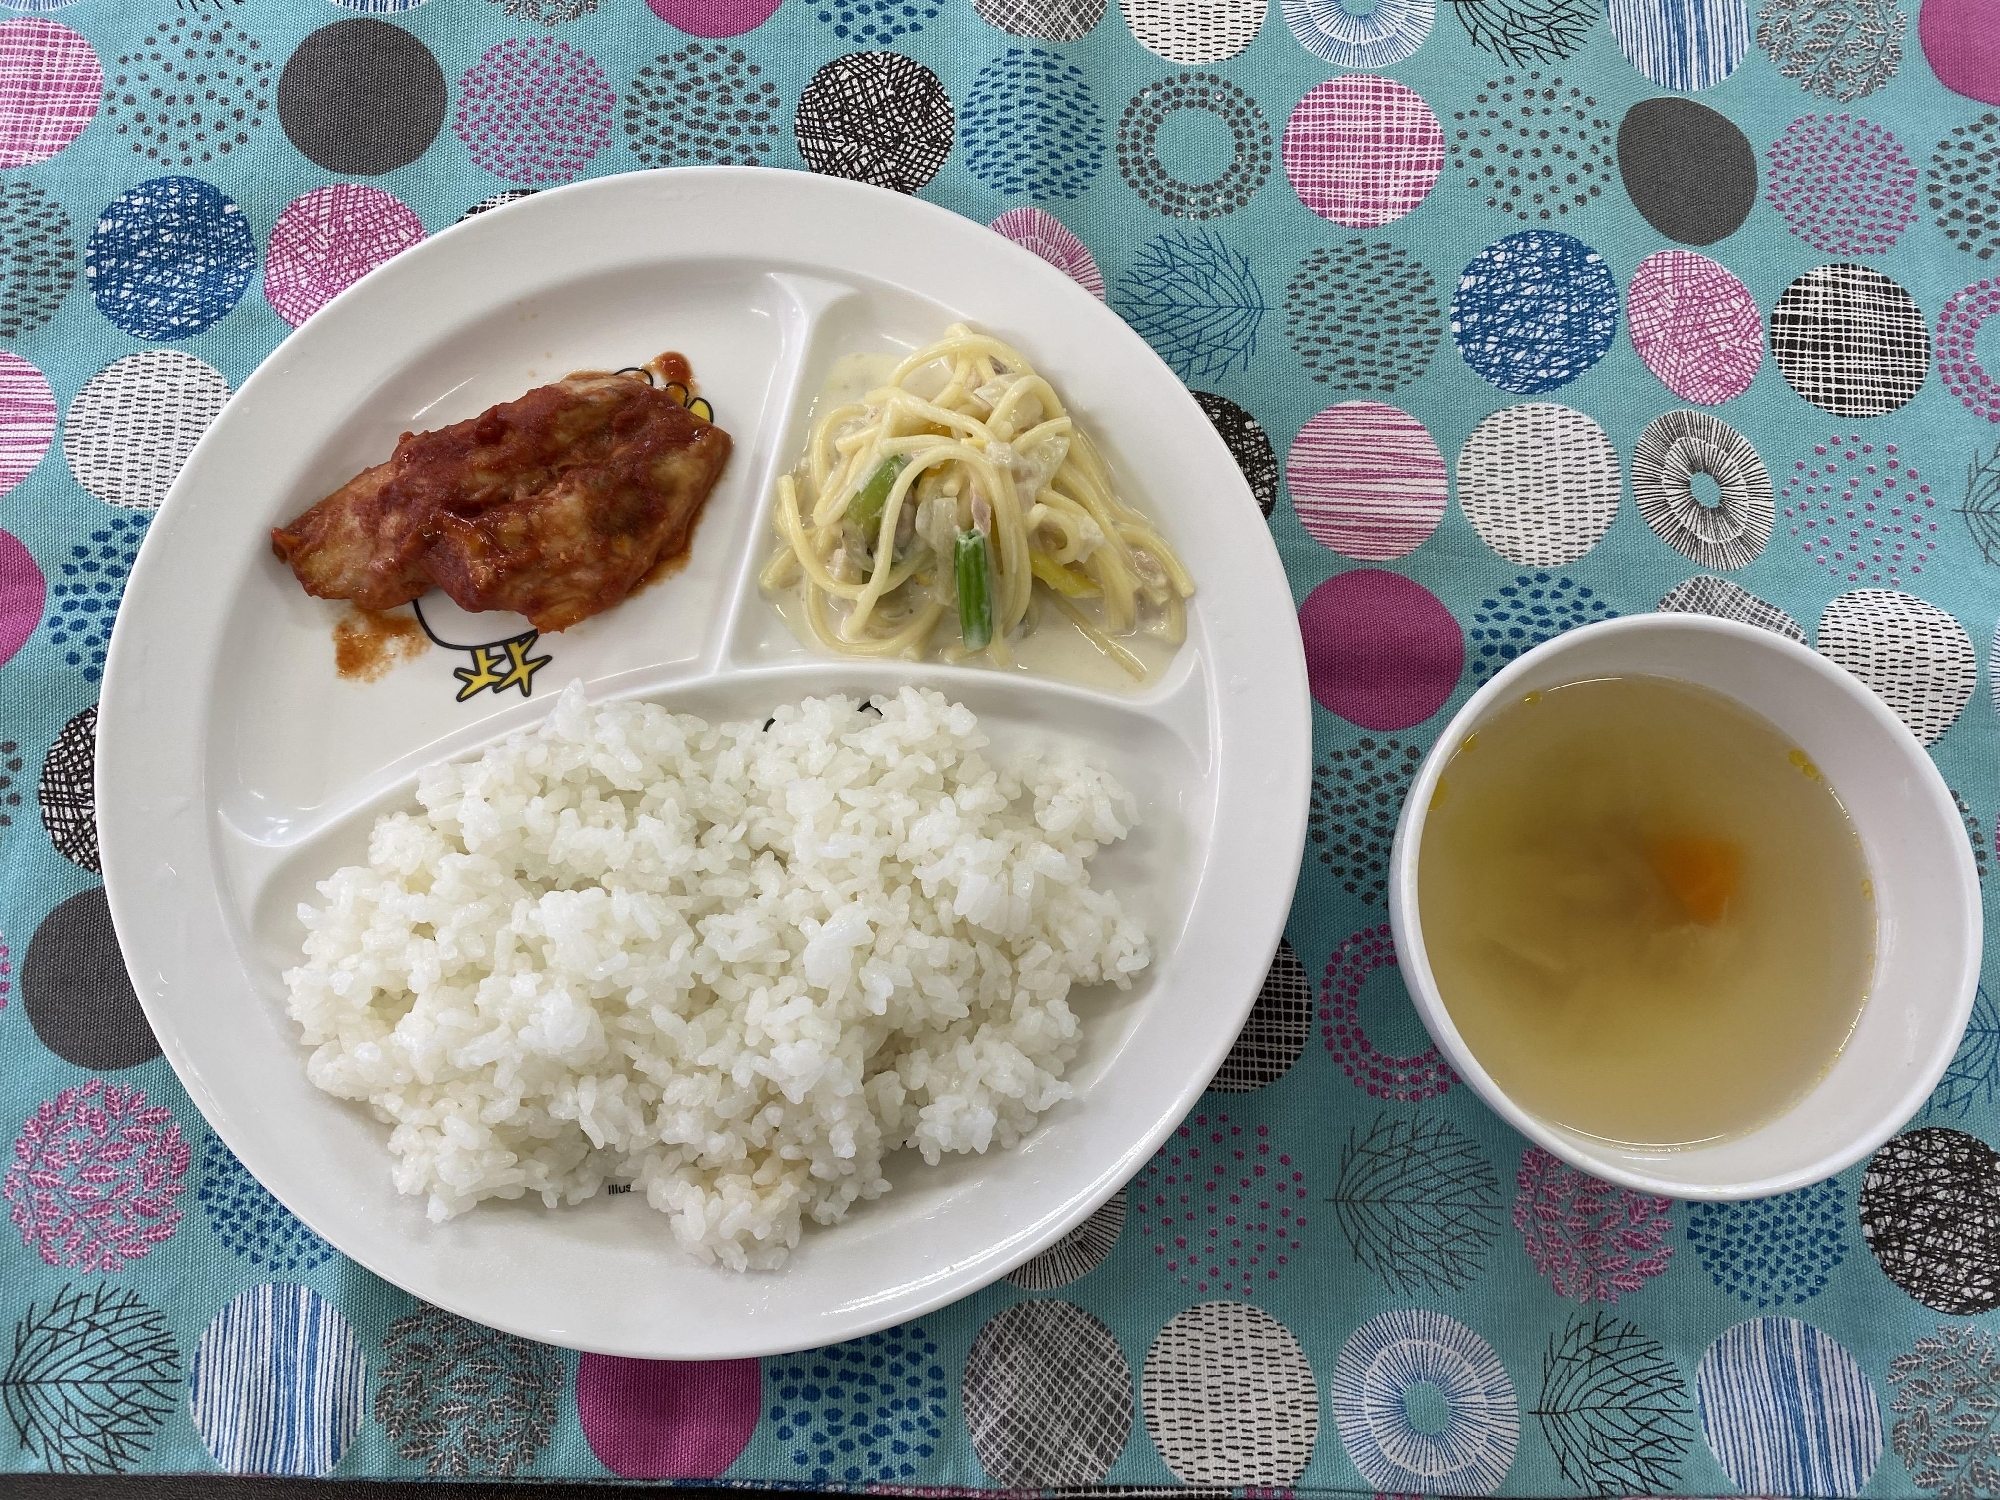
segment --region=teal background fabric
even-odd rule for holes
[[[1864,1168],[1768,1203],[1681,1205],[1609,1188],[1559,1165],[1499,1124],[1430,1048],[1397,977],[1382,880],[1400,792],[1452,708],[1527,644],[1586,620],[1667,606],[1731,614],[1804,638],[1868,680],[1926,742],[1958,798],[1985,878],[2000,804],[1990,660],[2000,592],[2000,224],[2000,11],[1991,0],[1768,0],[1458,0],[1213,0],[249,0],[227,4],[15,1],[0,26],[0,1104],[11,1231],[0,1235],[0,1469],[627,1477],[969,1492],[1119,1486],[1451,1494],[1986,1494],[2000,1488],[2000,1014],[1984,995],[1951,1073],[1919,1117]],[[916,193],[1031,244],[1118,308],[1195,389],[1263,502],[1297,600],[1316,695],[1314,820],[1288,934],[1244,1040],[1185,1127],[1107,1210],[1014,1277],[929,1318],[834,1350],[703,1368],[608,1360],[525,1344],[420,1305],[348,1263],[262,1191],[208,1130],[152,1044],[119,965],[99,884],[89,789],[97,679],[123,576],[191,439],[291,326],[368,266],[498,196],[613,172],[721,161],[839,172]]]

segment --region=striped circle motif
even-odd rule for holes
[[[1696,1380],[1702,1430],[1711,1452],[1734,1483],[1746,1493],[1770,1496],[1844,1496],[1858,1494],[1868,1485],[1880,1458],[1883,1435],[1878,1401],[1863,1369],[1848,1351],[1822,1330],[1790,1317],[1766,1317],[1739,1323],[1719,1336],[1701,1359]]]
[[[1103,133],[1085,71],[1055,54],[1036,47],[1010,47],[980,70],[961,112],[966,167],[978,180],[1002,194],[1029,194],[1041,199],[1064,200],[1081,196],[1101,164]]]
[[[1703,567],[1727,571],[1744,567],[1761,553],[1775,526],[1775,506],[1769,473],[1749,440],[1707,412],[1684,410],[1665,414],[1646,427],[1633,452],[1632,473],[1633,496],[1648,526],[1670,546]],[[1720,492],[1712,505],[1697,496],[1693,482],[1697,473],[1712,479]]]
[[[232,311],[253,280],[256,263],[255,239],[238,205],[219,189],[195,177],[175,176],[143,182],[111,202],[101,214],[85,251],[85,274],[98,309],[114,326],[133,337],[153,340],[189,338],[206,330]]]
[[[1312,1023],[1312,986],[1291,943],[1282,938],[1249,1017],[1209,1087],[1216,1092],[1244,1093],[1265,1087],[1287,1074],[1302,1052]]]
[[[1765,191],[1768,202],[1795,234],[1816,248],[1832,254],[1876,254],[1888,250],[1917,215],[1917,168],[1892,133],[1867,121],[1843,114],[1837,117],[1807,116],[1794,121],[1769,149]]]
[[[1380,0],[1371,6],[1358,0],[1281,0],[1284,18],[1298,44],[1317,57],[1342,68],[1369,69],[1389,66],[1411,56],[1425,41],[1435,20],[1435,0]]]
[[[1266,13],[1266,0],[1119,0],[1126,23],[1134,39],[1154,54],[1185,64],[1206,64],[1233,57],[1247,48],[1260,28]]]
[[[309,1287],[290,1284],[266,1284],[241,1293],[217,1314],[200,1338],[190,1368],[189,1397],[193,1421],[215,1462],[226,1472],[300,1476],[326,1475],[338,1464],[364,1417],[366,1369],[360,1345],[346,1318]]]
[[[1302,203],[1320,217],[1349,228],[1376,228],[1407,215],[1425,199],[1443,170],[1444,130],[1428,104],[1415,91],[1394,80],[1365,74],[1339,77],[1311,88],[1291,114],[1283,135],[1282,154],[1286,172]]]
[[[1658,611],[1702,614],[1759,626],[1804,644],[1805,631],[1789,614],[1730,580],[1708,575],[1700,575],[1676,585],[1663,596],[1657,607]]]
[[[0,22],[0,168],[15,168],[47,161],[71,143],[97,116],[105,80],[96,54],[82,34],[60,23],[29,17]]]
[[[158,349],[125,356],[92,376],[71,404],[63,431],[63,455],[78,484],[105,503],[133,509],[151,509],[161,503],[196,442],[227,401],[231,389],[218,371],[198,358],[175,349]]]
[[[1255,100],[1237,85],[1212,72],[1185,72],[1148,85],[1129,101],[1119,123],[1116,151],[1120,172],[1129,187],[1152,207],[1169,217],[1203,219],[1229,214],[1247,205],[1269,176],[1274,156],[1268,123]],[[1163,125],[1180,111],[1198,111],[1218,118],[1231,134],[1230,163],[1212,180],[1198,183],[1185,181],[1168,168],[1159,154],[1158,141]]]
[[[1935,743],[1958,719],[1974,690],[1978,670],[1973,645],[1961,624],[1950,614],[1914,596],[1894,590],[1862,589],[1839,595],[1828,604],[1817,625],[1818,650],[1855,675],[1876,692],[1925,745]]]
[[[1335,1363],[1329,1398],[1336,1426],[1355,1466],[1378,1491],[1442,1496],[1491,1494],[1508,1475],[1519,1441],[1519,1413],[1514,1389],[1502,1363],[1486,1341],[1459,1321],[1429,1309],[1397,1309],[1369,1319],[1348,1338]],[[1419,1392],[1444,1409],[1442,1426],[1412,1413],[1412,1400]]]
[[[1618,286],[1601,256],[1572,235],[1529,229],[1488,245],[1464,270],[1452,302],[1451,327],[1461,356],[1478,375],[1505,390],[1522,395],[1540,394],[1569,383],[1597,363],[1609,351],[1618,327]]]
[[[1505,408],[1484,418],[1468,437],[1458,457],[1457,480],[1461,510],[1482,540],[1505,560],[1521,566],[1563,566],[1584,556],[1600,542],[1616,518],[1623,487],[1619,456],[1599,424],[1583,413],[1552,403],[1528,403]]]
[[[1313,1372],[1295,1336],[1271,1315],[1249,1304],[1217,1301],[1191,1307],[1170,1320],[1152,1342],[1141,1375],[1141,1397],[1147,1431],[1167,1466],[1184,1485],[1287,1486],[1294,1484],[1311,1458],[1319,1431],[1319,1394]]]
[[[1357,239],[1308,252],[1286,289],[1287,332],[1312,380],[1349,390],[1388,392],[1410,382],[1430,366],[1440,338],[1441,309],[1432,273],[1410,253],[1391,243]]]
[[[1879,416],[1907,404],[1922,386],[1931,356],[1928,324],[1908,292],[1884,274],[1856,264],[1835,264],[1810,270],[1789,285],[1771,312],[1771,348],[1783,375],[1801,397],[1835,415],[1849,417]]]
[[[1035,1299],[1004,1309],[981,1328],[966,1358],[961,1393],[967,1428],[982,1467],[993,1480],[1014,1490],[1098,1484],[1127,1445],[1133,1417],[1132,1372],[1112,1331],[1097,1318],[1068,1302]]]
[[[1699,405],[1716,405],[1747,391],[1763,359],[1762,311],[1748,288],[1720,263],[1688,250],[1664,250],[1646,257],[1635,270],[1626,296],[1631,341],[1644,364],[1677,398]]]
[[[1013,1285],[1027,1291],[1047,1291],[1066,1286],[1093,1271],[1106,1260],[1117,1243],[1127,1216],[1126,1192],[1123,1187],[1082,1222],[1044,1250],[1017,1268],[1007,1279]]]
[[[1094,29],[1104,17],[1107,0],[974,0],[975,11],[986,23],[1010,34],[1045,41],[1071,41],[1080,39]]]
[[[1744,0],[1607,0],[1607,15],[1612,34],[1629,62],[1642,76],[1663,87],[1687,93],[1702,90],[1729,76],[1747,55],[1750,41],[1749,16]]]
[[[1353,401],[1326,408],[1308,421],[1292,444],[1286,467],[1294,508],[1309,534],[1328,549],[1359,560],[1383,560],[1403,556],[1422,544],[1438,526],[1447,502],[1446,468],[1438,447],[1423,424],[1406,412],[1378,401]]]
[[[1103,277],[1088,247],[1053,215],[1037,207],[1027,207],[1009,211],[993,221],[989,227],[1006,238],[1024,247],[1072,278],[1101,301],[1106,297]]]
[[[1979,333],[1987,320],[2000,312],[2000,278],[1990,278],[1971,285],[1949,299],[1939,315],[1936,344],[1939,374],[1947,389],[1973,414],[2000,424],[2000,381],[1979,360],[1976,345]]]
[[[295,327],[362,276],[424,238],[423,228],[415,213],[394,196],[378,188],[350,183],[338,183],[305,193],[285,207],[275,224],[267,247],[264,292],[274,312]]]
[[[799,153],[811,170],[912,194],[931,180],[949,157],[955,132],[952,102],[935,73],[921,64],[892,51],[851,53],[820,66],[802,93],[793,119]]]
[[[39,464],[54,438],[57,421],[57,405],[47,380],[39,369],[14,352],[0,350],[0,495],[10,491]]]

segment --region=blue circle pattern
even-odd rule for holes
[[[1606,0],[1609,29],[1627,59],[1640,74],[1661,87],[1684,92],[1700,91],[1728,77],[1745,58],[1752,37],[1746,0]]]
[[[114,326],[133,337],[152,340],[183,339],[201,333],[232,311],[248,287],[257,265],[255,238],[238,205],[213,185],[191,176],[169,176],[144,182],[114,200],[104,209],[85,251],[85,273],[98,309]]]
[[[150,515],[116,516],[90,533],[87,543],[72,544],[69,557],[61,562],[47,592],[51,610],[45,622],[54,645],[63,649],[67,665],[83,668],[84,679],[94,682],[100,679],[108,642],[124,583],[144,537]]]
[[[1376,0],[1375,4],[1345,3],[1341,0],[1282,0],[1283,16],[1296,41],[1311,54],[1343,68],[1378,68],[1401,62],[1419,49],[1430,32],[1435,18],[1435,0]]]
[[[1701,1426],[1709,1449],[1731,1480],[1746,1494],[1770,1496],[1850,1496],[1865,1492],[1882,1453],[1883,1433],[1878,1400],[1866,1374],[1852,1354],[1821,1329],[1790,1317],[1763,1317],[1734,1325],[1717,1338],[1699,1363],[1696,1382]]]
[[[1476,373],[1500,388],[1518,394],[1538,394],[1566,385],[1597,363],[1609,351],[1619,326],[1619,292],[1616,280],[1600,255],[1571,235],[1531,229],[1504,238],[1487,247],[1465,269],[1452,305],[1452,330],[1461,356]]]
[[[202,1178],[198,1196],[210,1225],[223,1244],[256,1267],[279,1273],[294,1273],[311,1269],[332,1258],[333,1248],[289,1212],[247,1171],[220,1138],[210,1133],[204,1148]]]
[[[818,9],[817,16],[820,21],[831,26],[833,33],[841,41],[863,46],[882,46],[915,34],[941,11],[941,0],[834,0]]]
[[[1760,1308],[1802,1303],[1819,1293],[1847,1254],[1843,1226],[1851,1208],[1847,1195],[1837,1178],[1773,1198],[1740,1202],[1697,1202],[1691,1206],[1687,1238],[1718,1287]]]
[[[1024,193],[1051,200],[1075,199],[1087,188],[1103,158],[1103,133],[1084,71],[1042,48],[1010,48],[981,70],[962,110],[968,168],[979,181],[1004,194]]]
[[[945,1376],[937,1346],[914,1322],[844,1344],[765,1364],[765,1389],[775,1397],[768,1414],[779,1442],[814,1483],[886,1483],[914,1478],[920,1461],[933,1458],[940,1440],[947,1401]]]
[[[1493,596],[1481,600],[1472,617],[1473,625],[1468,633],[1475,681],[1480,682],[1527,650],[1570,629],[1617,615],[1592,589],[1566,577],[1554,578],[1545,572],[1518,575],[1513,583],[1496,590]]]
[[[1445,1495],[1492,1494],[1507,1474],[1518,1445],[1519,1414],[1512,1382],[1492,1346],[1461,1322],[1430,1309],[1399,1309],[1377,1315],[1355,1331],[1338,1355],[1329,1404],[1354,1465],[1377,1491]],[[1446,1412],[1442,1427],[1418,1418],[1411,1406],[1427,1397]]]

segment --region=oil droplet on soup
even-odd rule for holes
[[[1861,845],[1844,808],[1817,766],[1768,722],[1725,697],[1661,678],[1629,677],[1583,681],[1525,696],[1488,719],[1447,765],[1451,796],[1431,801],[1419,855],[1419,908],[1425,942],[1443,1001],[1470,1050],[1512,1100],[1541,1118],[1609,1141],[1679,1147],[1744,1133],[1781,1113],[1811,1088],[1839,1055],[1858,1017],[1872,972],[1877,920]]]

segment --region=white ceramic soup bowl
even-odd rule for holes
[[[1526,653],[1493,676],[1458,712],[1437,740],[1405,800],[1393,849],[1390,912],[1403,977],[1425,1025],[1454,1068],[1512,1126],[1565,1161],[1602,1179],[1650,1193],[1685,1199],[1746,1199],[1777,1194],[1830,1177],[1872,1152],[1923,1106],[1961,1041],[1976,991],[1982,950],[1982,914],[1975,860],[1954,800],[1923,746],[1863,682],[1809,648],[1756,626],[1698,615],[1653,614],[1614,619],[1571,631]],[[1875,892],[1877,949],[1871,990],[1848,1045],[1818,1084],[1786,1112],[1751,1132],[1714,1143],[1668,1150],[1614,1144],[1546,1122],[1510,1100],[1466,1045],[1442,1001],[1427,955],[1418,891],[1419,859],[1428,807],[1453,746],[1521,694],[1582,679],[1621,675],[1654,675],[1699,685],[1741,702],[1777,726],[1816,762],[1850,813],[1864,848]]]

